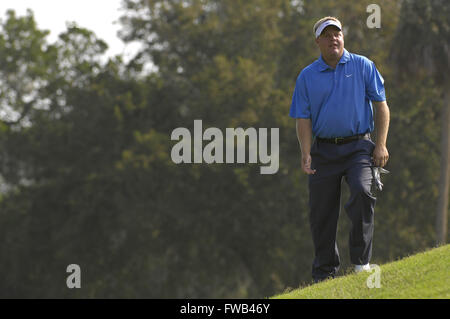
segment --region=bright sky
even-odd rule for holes
[[[57,39],[58,34],[66,30],[66,22],[75,22],[81,27],[87,28],[95,33],[97,37],[105,41],[108,45],[107,56],[111,56],[124,53],[125,59],[131,55],[137,49],[137,44],[130,44],[126,46],[118,37],[117,33],[120,29],[119,18],[123,13],[121,6],[122,0],[0,0],[0,18],[3,22],[6,18],[6,11],[9,9],[14,9],[17,15],[25,15],[27,8],[32,9],[38,28],[50,30],[49,41],[53,42]]]

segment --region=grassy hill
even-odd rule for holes
[[[387,299],[394,298],[407,299],[411,298],[415,299],[432,298],[450,298],[450,245],[446,245],[394,262],[383,265],[380,265],[379,279],[380,288],[368,288],[367,282],[373,286],[376,284],[375,277],[375,269],[371,273],[367,272],[359,273],[354,273],[295,290],[287,293],[271,297],[275,299],[322,299],[326,298],[339,299],[343,298],[348,299]]]

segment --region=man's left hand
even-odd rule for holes
[[[374,165],[378,167],[384,167],[386,164],[389,158],[389,154],[387,149],[385,145],[378,145],[378,143],[375,147],[373,154],[373,157]]]

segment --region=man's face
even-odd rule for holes
[[[333,26],[327,26],[322,32],[320,36],[315,40],[322,54],[327,57],[332,57],[336,58],[341,56],[343,54],[344,44],[344,38],[343,34],[337,27]]]

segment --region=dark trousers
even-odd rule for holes
[[[344,206],[352,224],[349,241],[351,263],[360,265],[369,263],[371,257],[374,219],[374,210],[376,199],[371,192],[372,178],[372,155],[375,145],[371,140],[360,139],[346,144],[338,145],[315,141],[311,149],[312,167],[317,172],[313,175],[309,175],[309,189],[310,223],[315,252],[315,256],[312,267],[312,276],[315,281],[335,276],[339,268],[340,262],[336,239],[341,197],[341,184],[343,177],[348,184],[350,191],[350,197]]]

